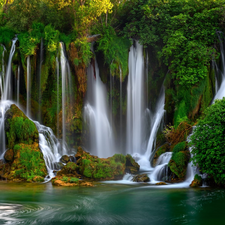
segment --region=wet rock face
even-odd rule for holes
[[[137,182],[149,182],[150,180],[150,178],[146,175],[148,174],[139,174],[141,175],[137,175],[133,177],[132,181]]]
[[[6,161],[7,162],[12,162],[14,158],[14,154],[13,149],[8,149],[5,153],[4,158]]]

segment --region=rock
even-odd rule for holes
[[[146,175],[148,174],[139,174],[141,175],[137,175],[133,177],[132,181],[137,182],[149,182],[150,180],[148,176]]]
[[[64,155],[60,158],[60,162],[65,163],[71,162],[70,161],[70,157],[66,155]]]
[[[7,162],[12,162],[14,158],[14,154],[13,149],[8,149],[5,153],[4,158],[6,161]]]
[[[40,176],[36,176],[31,180],[34,182],[44,182],[44,178]]]
[[[156,152],[155,153],[153,160],[153,166],[155,166],[158,158],[159,158],[159,156],[168,151],[169,151],[169,147],[170,147],[169,143],[166,143],[164,144],[158,148]]]
[[[83,186],[94,187],[93,182],[83,181],[85,180],[80,180],[76,178],[72,177],[62,177],[58,178],[53,178],[52,180],[52,184],[56,186],[68,186],[66,187],[75,186]]]
[[[75,162],[76,164],[76,158],[73,156],[69,156],[70,160],[70,162]]]
[[[80,177],[80,175],[78,173],[79,168],[76,163],[72,162],[67,163],[64,167],[63,165],[63,168],[59,171],[57,172],[57,176],[73,176]]]
[[[126,170],[124,170],[128,173],[134,174],[138,172],[140,167],[138,163],[133,159],[131,155],[127,154],[126,157]]]
[[[194,178],[194,179],[190,185],[190,187],[198,187],[202,186],[202,177],[197,174],[196,174]]]
[[[57,170],[61,170],[64,166],[64,164],[60,162],[55,162],[54,165],[54,169]]]
[[[168,185],[164,182],[159,182],[154,185]]]

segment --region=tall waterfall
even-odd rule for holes
[[[30,60],[30,56],[28,56],[27,59],[27,103],[26,110],[26,114],[30,119],[31,115],[31,67]]]
[[[164,115],[165,109],[164,111],[165,93],[164,88],[162,88],[157,104],[155,112],[156,113],[150,112],[151,127],[150,128],[150,135],[147,141],[147,148],[146,145],[146,140],[143,139],[146,137],[146,132],[145,127],[143,122],[145,117],[145,100],[144,96],[145,90],[145,84],[147,77],[147,75],[145,79],[144,72],[144,64],[143,47],[136,41],[134,46],[131,47],[129,55],[129,71],[127,93],[127,153],[130,153],[136,160],[139,163],[141,170],[151,170],[150,158],[158,130]],[[148,66],[148,63],[145,64]]]
[[[18,66],[18,70],[17,79],[17,104],[19,107],[19,101],[20,87],[20,66]]]
[[[112,127],[110,123],[110,119],[106,97],[107,95],[106,89],[99,75],[99,69],[96,61],[89,65],[87,73],[88,78],[87,99],[84,109],[84,114],[86,122],[89,124],[90,138],[90,149],[91,153],[100,157],[109,157],[115,153],[114,142],[114,138],[112,130]]]
[[[4,80],[4,88],[2,98],[2,100],[7,100],[12,98],[12,92],[11,81],[12,65],[11,66],[12,62],[12,59],[14,55],[16,47],[16,44],[15,46],[17,39],[18,41],[17,36],[16,38],[12,40],[12,44],[9,57],[8,62],[6,74]]]
[[[66,143],[66,116],[68,115],[68,111],[71,110],[71,94],[72,90],[71,85],[72,84],[71,79],[70,69],[69,64],[66,57],[65,53],[65,51],[66,53],[64,44],[60,42],[60,61],[61,69],[62,87],[62,141],[64,146]],[[67,106],[67,110],[66,112],[66,108]],[[66,152],[65,153],[66,155]]]
[[[144,66],[143,47],[136,41],[136,46],[131,46],[129,54],[129,73],[128,77],[127,98],[127,153],[133,154],[136,153],[143,153],[143,135],[144,137],[143,130],[144,98],[143,92],[144,88]]]

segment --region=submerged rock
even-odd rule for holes
[[[159,182],[154,185],[168,185],[164,182]]]
[[[83,186],[94,187],[93,182],[82,180],[77,179],[79,178],[69,177],[56,177],[52,179],[52,184],[56,186],[68,186],[66,187],[73,186]]]
[[[149,182],[150,180],[150,179],[147,174],[139,174],[141,175],[137,175],[133,177],[132,181],[137,182]]]

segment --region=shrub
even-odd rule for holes
[[[207,108],[203,117],[199,120],[197,125],[192,136],[191,135],[191,140],[190,144],[193,148],[192,149],[193,158],[192,159],[194,164],[199,166],[202,172],[211,175],[214,179],[217,184],[225,184],[225,169],[224,165],[225,161],[225,150],[224,148],[225,144],[225,140],[224,136],[225,132],[225,97],[221,100],[216,100],[214,104]]]

